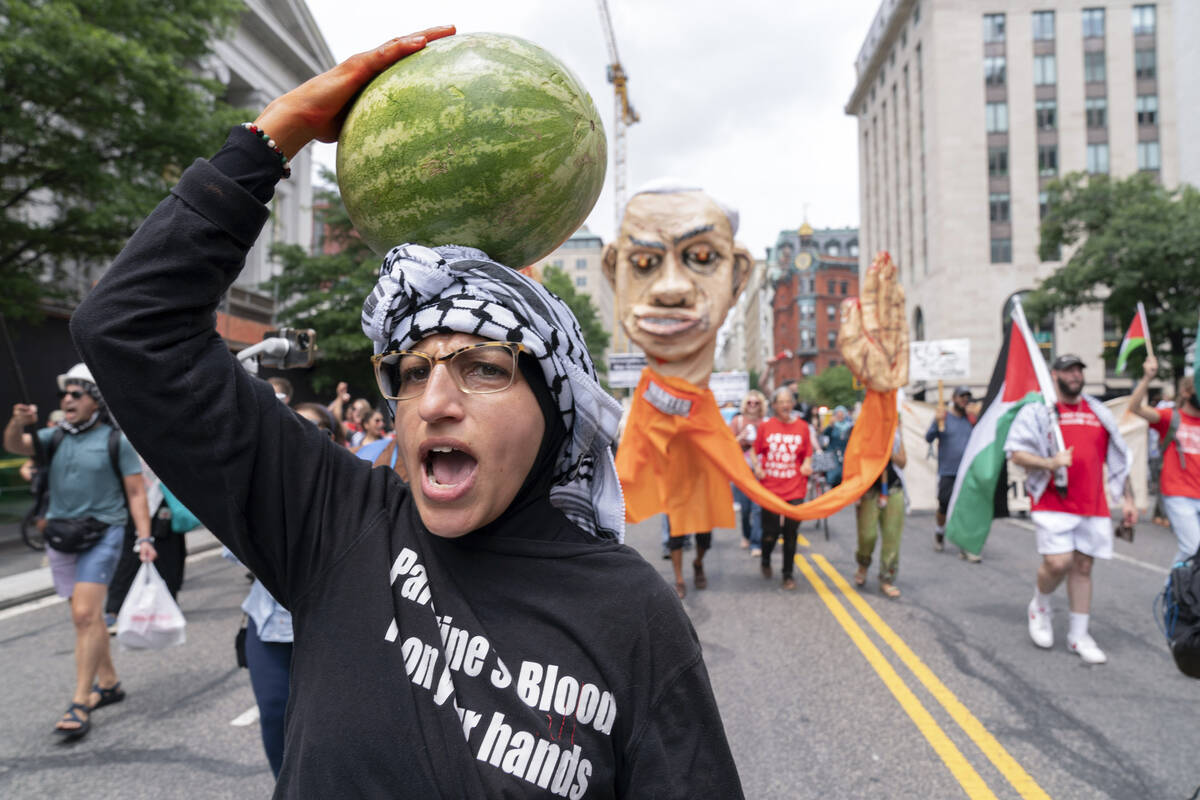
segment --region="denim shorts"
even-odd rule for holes
[[[112,525],[94,546],[85,551],[77,553],[63,553],[47,546],[46,550],[54,586],[59,597],[69,598],[72,594],[76,583],[84,582],[108,585],[112,579],[121,554],[125,530],[125,525]]]

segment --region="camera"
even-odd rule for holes
[[[267,331],[264,335],[264,344],[270,340],[281,340],[286,343],[286,348],[277,342],[274,347],[264,348],[257,356],[259,366],[276,369],[307,368],[313,366],[317,349],[316,344],[316,332],[312,329],[281,328],[277,330]]]

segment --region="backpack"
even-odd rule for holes
[[[1190,677],[1200,679],[1200,549],[1196,554],[1184,561],[1175,564],[1162,591],[1156,599],[1160,627],[1166,637],[1173,657],[1179,670]]]

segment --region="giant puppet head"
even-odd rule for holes
[[[717,331],[745,285],[754,263],[748,251],[734,242],[738,224],[738,213],[721,205],[699,188],[664,179],[644,186],[627,203],[617,240],[604,248],[603,265],[606,277],[613,286],[618,318],[630,339],[645,351],[655,369],[665,375],[682,378],[701,388],[707,385],[712,370]]]

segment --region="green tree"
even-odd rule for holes
[[[361,323],[362,303],[375,286],[381,259],[371,251],[356,233],[337,190],[333,173],[323,168],[321,176],[326,185],[314,189],[314,222],[324,233],[322,252],[313,255],[299,245],[276,245],[272,251],[283,266],[282,273],[267,284],[284,301],[277,313],[278,323],[291,327],[314,329],[317,333],[318,357],[311,378],[312,386],[318,393],[332,395],[338,381],[346,380],[355,396],[376,396],[376,384],[369,359],[371,348],[362,331]]]
[[[814,376],[806,378],[797,385],[796,392],[801,401],[814,405],[836,406],[841,405],[851,407],[862,398],[862,392],[853,387],[853,375],[847,366],[839,365],[827,368]]]
[[[0,231],[0,275],[4,275],[0,311],[12,318],[34,318],[40,299],[71,300],[90,283],[86,278],[70,286],[71,269],[110,260],[193,158],[210,154],[219,146],[229,126],[246,117],[221,101],[221,84],[200,78],[195,69],[245,6],[238,0],[0,0]]]
[[[1049,184],[1047,213],[1042,223],[1039,253],[1043,260],[1057,259],[1063,248],[1073,248],[1070,259],[1039,286],[1026,301],[1028,316],[1035,320],[1044,314],[1101,302],[1105,311],[1118,321],[1123,331],[1134,315],[1138,300],[1144,303],[1156,353],[1170,363],[1174,375],[1182,374],[1186,346],[1194,337],[1200,305],[1200,193],[1192,186],[1166,190],[1147,174],[1137,174],[1119,181],[1104,175],[1073,173]],[[1158,350],[1163,343],[1169,344],[1169,354]]]
[[[599,375],[603,378],[608,373],[603,353],[610,342],[610,337],[601,324],[598,311],[588,295],[578,292],[566,272],[560,268],[548,266],[543,273],[543,285],[567,304],[576,317],[583,332],[586,345]]]

